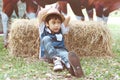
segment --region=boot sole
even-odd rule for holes
[[[72,66],[74,73],[74,74],[76,77],[80,77],[84,76],[80,63],[80,60],[78,56],[73,52],[69,52],[68,56],[70,65]]]

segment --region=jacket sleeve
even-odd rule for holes
[[[39,27],[39,35],[41,39],[41,36],[44,30],[45,25],[44,22],[40,24]]]
[[[62,34],[67,34],[69,31],[69,27],[67,27],[63,24],[61,24],[61,28]]]

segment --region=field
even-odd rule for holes
[[[85,77],[79,79],[69,75],[68,71],[66,70],[65,70],[61,72],[55,72],[51,69],[53,69],[53,64],[49,64],[45,62],[38,60],[40,59],[32,58],[26,58],[16,57],[9,55],[8,51],[3,46],[3,38],[1,35],[0,40],[0,80],[120,80],[120,21],[120,11],[117,10],[110,14],[110,18],[107,25],[108,25],[109,28],[111,33],[113,42],[112,43],[112,48],[114,56],[100,57],[81,57],[81,62],[80,60],[85,76]],[[1,7],[1,3],[0,5]],[[118,14],[115,14],[116,13]]]

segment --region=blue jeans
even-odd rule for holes
[[[41,42],[43,42],[41,44],[43,45],[45,52],[45,56],[49,59],[51,59],[56,56],[61,57],[63,63],[66,64],[68,63],[68,51],[66,49],[62,48],[54,48],[54,46],[52,46],[52,40],[49,36],[45,36],[42,40]]]

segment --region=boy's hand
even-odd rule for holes
[[[65,21],[63,22],[66,27],[68,26],[66,25],[68,25],[70,20],[70,16],[65,16]]]
[[[38,12],[38,16],[37,17],[39,21],[40,24],[43,20],[42,17],[43,19],[43,16],[47,14],[47,11],[51,8],[40,8],[42,9]]]

